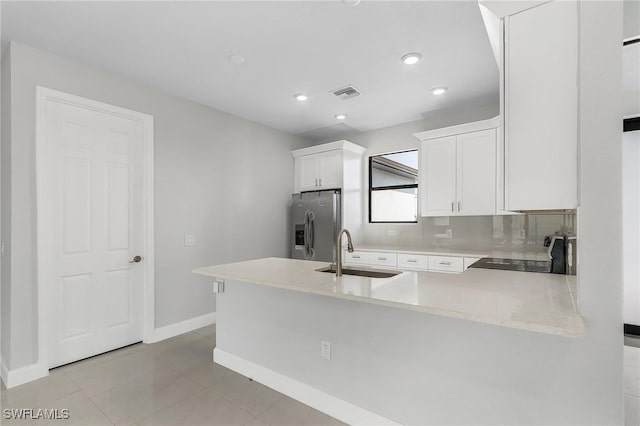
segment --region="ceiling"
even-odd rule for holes
[[[151,2],[2,2],[2,41],[12,40],[59,55],[215,108],[288,132],[318,140],[353,131],[365,131],[425,118],[434,110],[459,107],[482,100],[498,101],[498,70],[486,33],[477,1],[398,1],[386,2],[363,0],[357,7],[348,6],[349,1],[269,1]],[[363,94],[347,100],[338,99],[329,91],[353,84]],[[407,66],[399,58],[409,52],[420,52],[424,57],[417,65]],[[449,90],[442,96],[431,95],[430,88],[446,85]],[[234,64],[228,59],[232,55],[242,55],[247,61],[242,64]],[[310,98],[305,102],[294,100],[294,94],[303,92]],[[348,114],[342,123],[334,117],[338,113]]]

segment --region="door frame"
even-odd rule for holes
[[[53,230],[47,226],[47,220],[53,213],[53,207],[44,201],[44,196],[50,189],[50,183],[47,177],[51,174],[49,158],[46,158],[45,107],[47,102],[56,102],[128,119],[142,124],[142,162],[143,228],[143,245],[144,249],[142,302],[142,330],[143,342],[148,343],[152,342],[155,328],[154,263],[154,153],[153,116],[78,96],[40,86],[36,86],[36,144],[35,148],[36,162],[36,206],[37,214],[36,227],[37,249],[37,298],[38,356],[37,365],[40,372],[46,375],[49,369],[49,341],[48,318],[50,314],[49,304],[52,297],[50,289],[46,284],[53,272],[50,248],[53,244]]]

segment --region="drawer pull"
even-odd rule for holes
[[[411,263],[416,263],[417,261],[417,259],[407,259],[406,262]]]
[[[378,257],[377,260],[384,261],[388,260],[387,259],[386,257]]]
[[[352,255],[352,258],[357,259],[361,258],[360,257],[359,255]]]
[[[451,262],[448,262],[442,261],[438,263],[441,265],[451,265]]]

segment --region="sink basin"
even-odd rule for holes
[[[351,275],[367,277],[372,278],[389,278],[400,274],[402,272],[398,271],[375,270],[365,269],[359,269],[344,267],[342,270],[343,275]],[[335,265],[330,265],[330,266],[318,269],[315,271],[322,272],[331,273],[335,274],[336,272]]]

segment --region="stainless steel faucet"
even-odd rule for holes
[[[336,277],[342,276],[342,248],[341,239],[343,234],[346,233],[348,241],[347,244],[347,251],[350,253],[354,251],[354,250],[350,233],[347,229],[342,229],[339,233],[337,238],[336,245],[337,256],[336,263]]]

